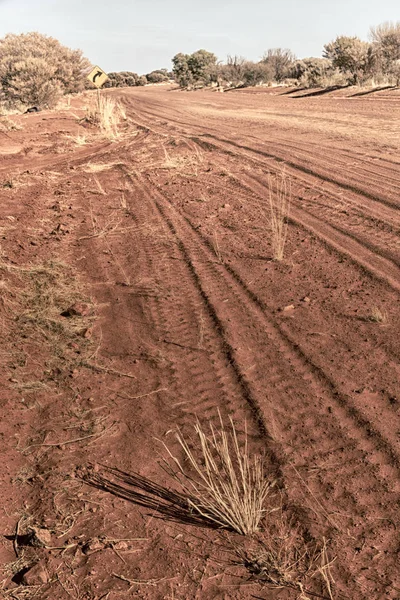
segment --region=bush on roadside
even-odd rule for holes
[[[345,74],[349,84],[359,85],[371,75],[373,64],[373,54],[371,44],[363,41],[356,37],[338,36],[335,40],[324,46],[323,56],[332,61],[333,66],[338,68],[341,73]]]
[[[169,74],[167,69],[158,69],[160,70],[155,70],[150,73],[146,75],[147,82],[150,83],[161,83],[169,81],[170,77],[170,74]]]
[[[59,41],[51,37],[35,32],[23,34],[8,34],[0,40],[0,77],[1,85],[0,100],[5,104],[11,107],[19,104],[28,105],[38,105],[44,107],[53,107],[63,94],[79,92],[85,88],[85,70],[89,70],[90,64],[80,50],[73,50],[61,45]]]
[[[290,76],[290,70],[296,58],[292,51],[288,49],[276,48],[266,50],[261,62],[272,70],[272,77],[275,82],[279,83]]]
[[[118,87],[128,87],[141,86],[146,85],[147,81],[146,76],[139,76],[136,72],[123,71],[121,72],[111,72],[107,74],[109,78],[105,83],[103,87],[107,88]]]
[[[242,57],[234,56],[228,56],[227,61],[225,65],[219,65],[219,69],[218,80],[220,84],[224,84],[230,87],[243,87],[254,86],[260,84],[269,84],[273,79],[273,70],[269,65],[262,62],[256,63],[249,61]]]
[[[189,55],[187,54],[179,53],[173,57],[173,74],[175,79],[181,88],[201,87],[209,84],[213,82],[218,83],[218,76],[217,59],[214,54],[203,49]]]
[[[291,69],[291,76],[296,79],[301,86],[309,88],[318,87],[325,87],[328,81],[335,81],[339,77],[340,81],[346,83],[346,79],[341,75],[338,69],[334,67],[331,60],[327,59],[310,57],[299,60],[294,63]],[[336,84],[327,84],[331,86]]]

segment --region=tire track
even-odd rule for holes
[[[257,401],[268,422],[279,412],[280,430],[276,437],[283,439],[284,448],[278,455],[308,464],[316,460],[325,449],[331,460],[340,463],[342,454],[350,457],[345,466],[346,484],[340,492],[335,485],[338,475],[337,469],[332,477],[322,480],[316,492],[333,513],[345,507],[351,497],[355,513],[366,515],[373,520],[376,508],[384,505],[388,520],[397,518],[395,508],[399,495],[387,488],[386,479],[396,472],[390,465],[400,460],[392,448],[373,428],[371,423],[349,404],[349,399],[342,396],[327,379],[324,373],[304,357],[300,348],[282,332],[278,334],[266,317],[258,301],[245,287],[238,276],[213,260],[212,250],[206,247],[203,240],[198,241],[193,228],[168,205],[164,197],[152,190],[147,193],[155,202],[173,234],[177,236],[185,261],[204,297],[216,313],[225,340],[229,340],[236,368],[241,370],[251,394]],[[256,367],[247,375],[243,372],[254,359]],[[278,408],[269,404],[268,397],[279,398]],[[292,476],[288,462],[284,460],[286,478]],[[394,538],[392,534],[388,538],[388,548],[394,544]],[[310,448],[314,441],[319,444],[317,452]],[[333,416],[325,407],[334,405]],[[296,410],[296,419],[287,418]],[[241,325],[236,332],[232,324]],[[333,505],[331,489],[335,489]],[[240,353],[244,345],[245,353]],[[371,479],[375,482],[371,489]],[[226,303],[227,298],[233,301]],[[360,473],[360,462],[363,466]]]

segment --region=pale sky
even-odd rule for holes
[[[0,38],[7,33],[38,31],[56,38],[63,44],[72,48],[80,48],[88,59],[108,72],[126,70],[143,74],[159,68],[171,68],[171,59],[177,52],[190,53],[202,48],[213,52],[223,61],[228,54],[243,56],[250,60],[259,60],[267,48],[278,47],[290,48],[298,57],[321,56],[323,45],[339,35],[356,35],[366,40],[370,26],[387,21],[398,21],[400,17],[400,0],[113,0],[109,2],[102,0],[0,0]]]

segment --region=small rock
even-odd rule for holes
[[[302,302],[306,303],[310,303],[311,301],[309,297],[308,296],[304,296],[306,297],[302,298]]]
[[[93,333],[93,329],[91,328],[83,328],[79,333],[80,336],[86,339],[90,339],[91,338]]]
[[[123,540],[117,542],[112,545],[115,550],[120,551],[124,551],[129,550],[129,547],[127,542]]]
[[[283,313],[284,312],[289,312],[295,309],[295,307],[292,303],[291,305],[288,305],[281,309]]]
[[[27,586],[36,586],[46,584],[49,580],[49,576],[43,561],[41,561],[32,567],[23,575],[22,579],[22,583]]]
[[[29,545],[36,547],[48,547],[52,545],[52,539],[51,534],[49,530],[35,527],[31,527],[29,530],[30,539],[29,537]]]
[[[94,539],[89,540],[83,545],[82,550],[84,554],[89,555],[104,549],[104,542],[103,542],[97,538],[92,538]]]

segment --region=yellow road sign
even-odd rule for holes
[[[99,67],[95,66],[92,70],[87,77],[96,87],[100,88],[107,81],[108,77],[106,73]]]

